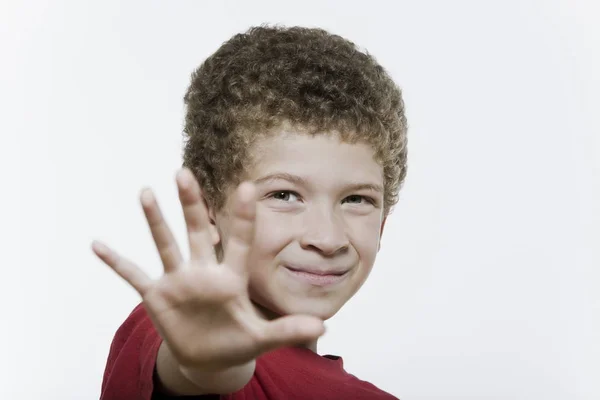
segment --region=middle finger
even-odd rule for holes
[[[179,191],[179,195],[182,206],[187,227],[190,250],[190,255],[191,261],[199,261],[206,264],[216,262],[216,258],[209,229],[210,225],[208,214],[200,188],[199,184],[190,170],[184,167],[177,175],[177,180]]]
[[[155,197],[150,189],[144,189],[140,196],[140,200],[157,249],[163,264],[163,268],[166,273],[174,271],[182,262],[182,256],[180,250],[174,237],[162,214]]]

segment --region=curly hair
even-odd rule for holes
[[[234,36],[225,43],[193,72],[190,85],[184,97],[186,108],[184,135],[183,165],[192,171],[202,186],[208,204],[218,209],[224,205],[228,188],[239,183],[247,166],[252,164],[248,152],[257,137],[273,133],[286,124],[312,135],[336,131],[343,141],[350,143],[362,142],[373,146],[376,160],[383,166],[384,186],[384,213],[388,213],[398,200],[398,193],[406,175],[407,145],[407,125],[401,91],[386,72],[369,53],[362,53],[355,44],[339,36],[318,28],[259,26]]]

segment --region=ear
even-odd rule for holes
[[[383,235],[384,230],[387,218],[387,216],[386,215],[383,219],[382,224],[381,222],[380,234],[378,248],[378,252],[381,248],[381,239]]]
[[[209,222],[209,229],[211,241],[213,247],[220,243],[221,239],[220,238],[220,234],[216,225],[216,212],[214,208],[208,205],[208,204],[205,198],[204,202],[208,212]]]

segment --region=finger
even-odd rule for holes
[[[233,212],[233,219],[230,234],[225,245],[224,263],[228,266],[235,269],[242,270],[246,269],[247,259],[254,236],[256,209],[256,191],[253,184],[249,183],[242,183],[238,188],[235,194]]]
[[[110,267],[120,276],[126,281],[143,297],[152,284],[152,280],[138,267],[130,261],[124,258],[100,242],[94,241],[92,244],[92,248],[95,254],[106,264]]]
[[[183,260],[180,250],[172,233],[163,216],[155,197],[150,189],[145,189],[141,192],[140,201],[158,252],[162,261],[163,266],[166,273],[174,271],[182,264]]]
[[[304,345],[317,339],[325,333],[325,327],[323,321],[316,317],[305,315],[288,315],[268,322],[265,326],[264,331],[261,336],[261,350],[265,352],[282,347],[300,345]]]
[[[182,206],[187,228],[190,251],[190,257],[192,261],[199,261],[205,263],[216,263],[216,258],[209,229],[210,223],[207,210],[204,202],[199,184],[189,169],[183,168],[177,175],[177,180],[180,199]]]

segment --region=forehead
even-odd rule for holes
[[[334,133],[310,134],[291,131],[282,131],[277,134],[265,136],[257,139],[250,150],[251,165],[247,172],[250,179],[255,179],[266,173],[281,172],[322,179],[340,179],[344,177],[354,181],[359,180],[369,180],[379,184],[383,179],[383,169],[380,163],[376,160],[374,149],[368,144],[360,142],[350,143],[341,140],[340,136]]]

